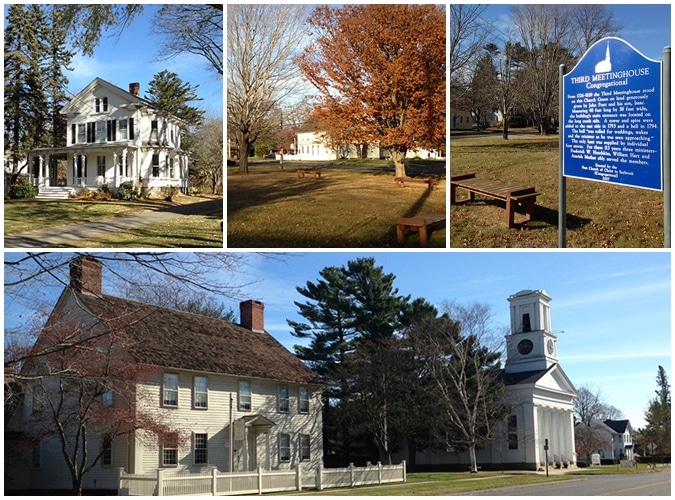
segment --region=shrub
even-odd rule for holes
[[[130,200],[135,199],[139,197],[139,191],[137,187],[135,187],[132,181],[127,181],[125,182],[121,183],[117,191],[117,197],[122,200]]]
[[[83,186],[80,190],[78,194],[78,198],[81,199],[90,199],[92,198],[94,194],[93,193],[87,186]]]
[[[163,198],[167,201],[173,201],[173,198],[179,193],[179,189],[175,186],[167,186],[160,188],[160,193]]]
[[[10,199],[34,198],[37,194],[37,189],[26,179],[22,179],[10,187],[9,194]]]

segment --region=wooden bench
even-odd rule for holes
[[[412,184],[426,184],[429,191],[437,189],[438,181],[434,179],[422,179],[406,177],[396,177],[395,181],[399,187],[405,187],[405,183]]]
[[[465,189],[469,195],[469,199],[464,201],[474,201],[475,194],[479,194],[506,202],[506,224],[509,229],[515,227],[514,218],[516,205],[524,207],[527,222],[532,219],[534,214],[536,198],[539,194],[534,187],[521,188],[508,185],[496,181],[477,179],[474,173],[451,176],[450,203],[457,204],[456,195],[457,188]]]
[[[298,178],[303,178],[307,174],[311,174],[314,178],[315,179],[319,179],[321,176],[321,171],[317,170],[297,169],[297,174]]]
[[[445,228],[446,224],[446,213],[430,213],[412,217],[400,217],[396,219],[397,239],[398,243],[402,244],[405,240],[405,231],[419,232],[420,247],[428,247],[428,240],[432,231],[441,228]]]

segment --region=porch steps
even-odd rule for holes
[[[73,191],[73,187],[66,187],[53,186],[49,187],[40,187],[38,192],[37,199],[66,199],[70,196],[68,195]]]

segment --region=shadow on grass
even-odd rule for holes
[[[530,230],[544,229],[548,226],[554,227],[558,227],[559,210],[555,210],[541,205],[535,205],[534,219],[530,221],[516,222],[516,227],[527,226]],[[459,201],[456,205],[473,206],[488,206],[497,207],[506,210],[506,202],[501,200],[491,199],[477,199],[473,202],[466,200]],[[592,219],[580,217],[569,214],[566,215],[566,228],[572,230],[580,229],[592,222]],[[523,207],[517,206],[515,212],[524,216],[525,214]],[[499,222],[503,223],[503,219]]]

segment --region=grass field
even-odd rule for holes
[[[321,165],[322,173],[320,180],[308,176],[298,178],[295,170],[308,164],[284,161],[284,171],[278,165],[266,164],[252,167],[249,174],[238,175],[235,168],[229,168],[227,182],[227,247],[232,248],[320,248],[419,247],[417,233],[409,236],[403,246],[396,242],[395,218],[402,216],[410,216],[433,211],[446,211],[445,179],[440,180],[438,189],[430,192],[422,187],[398,188],[390,171],[377,172],[378,163],[374,165],[376,171],[346,168],[342,165]],[[439,230],[432,233],[428,247],[446,248],[446,230]],[[364,163],[355,162],[355,167],[363,167]]]
[[[17,200],[5,200],[4,206],[5,236],[52,227],[64,227],[81,223],[98,221],[128,215],[135,215],[165,208],[208,200],[208,198],[188,197],[178,196],[174,202],[158,200],[112,201],[46,200],[27,199]],[[223,238],[220,225],[224,212],[220,209],[208,213],[181,217],[158,224],[153,224],[130,230],[112,232],[104,237],[88,240],[72,241],[63,247],[122,248],[223,248]]]
[[[514,229],[508,229],[504,224],[504,203],[477,195],[474,203],[460,203],[450,208],[450,246],[454,248],[505,247],[525,247],[534,248],[558,246],[559,181],[558,176],[558,136],[542,137],[534,135],[513,135],[506,141],[499,135],[483,135],[474,137],[451,138],[450,161],[452,175],[474,172],[478,178],[489,179],[524,187],[534,186],[539,194],[534,220],[525,223]],[[566,246],[581,248],[662,248],[664,244],[664,230],[663,193],[642,189],[577,179],[567,178],[567,217]],[[524,215],[516,213],[516,222],[524,222]],[[458,189],[458,200],[466,194]]]

